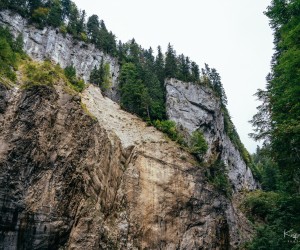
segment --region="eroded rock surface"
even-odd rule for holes
[[[99,249],[99,237],[104,234],[101,230],[105,224],[104,219],[114,211],[115,198],[125,166],[121,159],[125,153],[116,139],[113,146],[106,133],[97,122],[84,113],[81,108],[79,97],[69,95],[59,88],[55,89],[43,86],[35,87],[22,91],[18,89],[10,90],[1,85],[1,95],[6,97],[6,106],[1,101],[0,128],[0,191],[0,249],[57,249],[61,246],[67,245],[71,249],[74,245],[80,249]]]
[[[196,130],[200,129],[204,135],[209,147],[206,157],[207,159],[220,157],[228,167],[228,175],[234,189],[237,191],[244,189],[253,189],[257,188],[257,184],[253,177],[252,173],[242,158],[240,153],[231,141],[225,131],[224,124],[224,118],[220,102],[209,88],[192,83],[188,83],[176,80],[177,79],[170,79],[166,81],[166,100],[167,114],[169,119],[175,121],[178,127],[189,136]]]
[[[243,216],[234,204],[213,188],[206,180],[203,169],[197,165],[193,157],[152,127],[148,127],[138,118],[121,110],[119,106],[108,98],[103,97],[97,87],[89,86],[82,95],[82,101],[94,117],[89,116],[83,111],[80,97],[68,94],[58,85],[54,87],[38,86],[27,89],[9,89],[0,84],[0,94],[4,101],[0,101],[0,207],[0,249],[175,249],[236,249],[251,235],[251,229]]]

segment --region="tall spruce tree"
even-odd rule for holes
[[[200,72],[199,67],[195,62],[191,62],[191,81],[195,82],[199,82],[200,76]]]
[[[100,23],[99,19],[97,15],[93,15],[88,18],[87,27],[87,31],[88,37],[93,44],[94,42],[96,45],[99,38],[100,24]]]
[[[62,7],[61,2],[60,0],[52,0],[49,5],[49,9],[50,9],[47,22],[50,25],[54,27],[58,27],[62,25],[63,19],[63,11]]]
[[[175,50],[173,48],[169,42],[166,54],[165,67],[165,76],[168,78],[172,78],[176,77],[178,71],[178,67],[177,63],[176,54]]]
[[[161,86],[164,87],[165,73],[165,66],[164,57],[162,53],[161,48],[162,47],[158,46],[157,51],[157,55],[155,61],[155,72],[159,81],[160,81]]]

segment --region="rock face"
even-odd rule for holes
[[[195,130],[200,129],[203,133],[209,147],[206,158],[215,158],[219,156],[224,162],[228,169],[228,176],[235,190],[247,189],[249,190],[257,188],[257,184],[254,179],[251,171],[246,165],[239,152],[235,147],[225,132],[224,125],[224,118],[221,109],[221,102],[216,98],[211,89],[206,87],[191,83],[182,82],[175,79],[166,80],[166,102],[168,118],[176,122],[177,126],[189,135],[191,135]]]
[[[199,166],[193,157],[182,148],[154,128],[146,125],[142,120],[120,109],[119,105],[111,100],[119,100],[117,91],[119,68],[116,60],[96,49],[93,45],[73,40],[69,35],[64,36],[56,30],[48,27],[40,30],[28,24],[25,19],[8,11],[0,12],[0,25],[7,25],[16,37],[22,32],[25,52],[34,59],[41,60],[48,58],[64,67],[73,64],[81,77],[88,81],[91,70],[100,63],[102,57],[110,66],[113,82],[112,87],[106,94],[109,98],[104,97],[96,86],[89,86],[80,96],[72,94],[60,82],[53,87],[36,86],[25,89],[16,87],[11,89],[0,82],[0,249],[169,249],[239,249],[242,244],[251,237],[252,230],[247,221],[239,210],[235,202],[237,193],[230,200],[217,190],[207,181],[204,168]],[[169,118],[173,120],[188,134],[200,128],[203,132],[209,145],[208,158],[219,155],[229,169],[229,177],[236,191],[243,189],[253,189],[256,185],[250,171],[224,131],[224,124],[220,104],[209,89],[191,84],[171,80],[166,83],[167,95],[167,110]]]
[[[116,59],[95,48],[94,44],[88,44],[81,41],[74,40],[70,35],[64,35],[57,29],[46,27],[43,29],[38,29],[33,26],[28,24],[27,20],[18,15],[8,11],[0,11],[0,25],[8,26],[16,38],[18,34],[23,34],[24,44],[24,51],[31,57],[36,60],[41,60],[50,59],[55,62],[60,64],[62,68],[72,65],[76,68],[76,73],[87,82],[89,81],[91,71],[96,67],[99,67],[102,57],[104,62],[109,64],[112,78],[112,85],[106,94],[112,99],[116,101],[119,99],[117,88],[119,70],[119,66]]]
[[[60,84],[54,87],[38,86],[26,89],[9,89],[0,83],[0,207],[0,249],[175,249],[237,249],[252,234],[246,220],[235,206],[234,198],[231,202],[206,181],[203,169],[197,165],[193,157],[152,127],[148,127],[138,118],[121,110],[119,106],[109,99],[102,96],[98,88],[90,85],[80,97],[68,94]],[[90,115],[81,108],[86,107]]]

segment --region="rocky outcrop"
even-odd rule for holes
[[[87,82],[89,81],[91,71],[96,67],[99,67],[102,57],[104,62],[109,64],[112,78],[112,85],[106,94],[112,99],[116,101],[119,99],[117,88],[119,69],[119,65],[116,59],[95,48],[94,44],[90,44],[73,39],[71,35],[59,33],[59,29],[55,29],[50,27],[46,27],[42,29],[38,29],[34,26],[28,24],[28,21],[20,16],[9,11],[0,11],[0,24],[9,27],[15,37],[22,33],[24,41],[24,51],[32,58],[36,60],[41,60],[50,59],[56,63],[59,63],[62,68],[72,65],[76,68],[76,73]]]
[[[0,170],[0,249],[238,249],[241,244],[250,237],[251,229],[243,216],[234,204],[234,198],[231,202],[206,181],[204,169],[198,166],[193,157],[154,128],[148,126],[138,118],[121,110],[119,106],[108,98],[103,97],[98,88],[90,85],[80,97],[66,93],[63,86],[58,85],[54,87],[38,86],[25,89],[10,89],[0,84]]]
[[[200,129],[203,133],[208,144],[209,148],[205,158],[208,159],[212,158],[215,159],[219,157],[226,164],[228,171],[228,176],[233,186],[234,190],[250,189],[255,189],[257,184],[253,177],[252,173],[242,158],[240,153],[231,141],[225,131],[224,124],[224,117],[221,108],[221,103],[210,88],[196,84],[179,81],[175,79],[170,79],[166,81],[166,106],[168,118],[176,122],[177,126],[185,133],[189,136],[196,130]]]

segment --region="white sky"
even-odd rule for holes
[[[144,48],[152,47],[155,51],[160,44],[165,52],[169,41],[173,46],[177,53],[187,55],[200,66],[204,68],[204,62],[217,69],[221,76],[228,99],[228,108],[241,139],[245,146],[251,153],[255,151],[257,143],[248,137],[248,133],[252,132],[252,127],[248,122],[256,112],[256,108],[259,104],[253,95],[258,88],[265,88],[265,78],[270,69],[270,63],[273,52],[273,41],[272,32],[269,27],[267,18],[263,14],[271,0],[150,0],[74,0],[78,7],[86,10],[88,16],[95,14],[105,21],[106,27],[116,35],[118,40],[125,42],[133,38]]]

